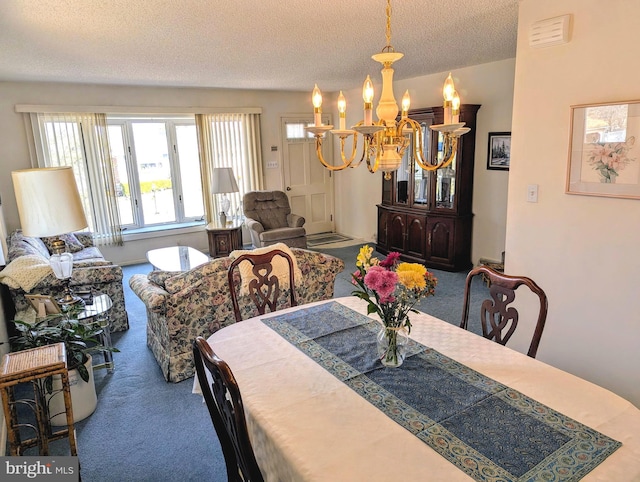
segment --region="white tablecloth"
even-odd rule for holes
[[[255,317],[222,329],[208,339],[217,354],[228,363],[239,384],[256,457],[267,481],[414,481],[473,480],[467,475],[326,371]],[[640,411],[629,402],[605,389],[426,314],[410,314],[412,324],[411,337],[449,357],[623,443],[618,449],[583,479],[587,481],[640,481]],[[335,300],[355,310],[366,314],[366,304],[355,296]],[[194,392],[201,390],[195,381]]]

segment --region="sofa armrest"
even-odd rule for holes
[[[245,218],[245,224],[249,230],[253,231],[258,234],[264,232],[264,227],[259,221],[249,218]]]
[[[338,274],[345,269],[345,264],[342,259],[326,254],[299,248],[290,248],[295,255],[299,267],[301,271],[304,282],[300,283],[296,282],[296,290],[298,304],[308,303],[333,298],[335,280]]]
[[[73,265],[73,269],[86,268],[96,267],[101,266],[113,266],[112,262],[104,260],[94,259],[91,261],[74,261]]]
[[[304,217],[299,215],[293,214],[288,214],[287,216],[287,220],[289,227],[303,227],[306,221]]]
[[[148,310],[158,313],[162,313],[166,309],[167,299],[169,295],[163,288],[150,281],[146,275],[140,274],[134,274],[129,280],[129,284],[132,290],[142,301]]]
[[[122,267],[112,264],[110,265],[93,265],[85,267],[74,267],[70,284],[71,286],[78,285],[85,285],[116,282],[121,282],[123,278]]]

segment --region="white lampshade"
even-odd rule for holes
[[[13,171],[12,175],[15,193],[22,231],[25,236],[38,237],[44,237],[55,236],[81,230],[87,227],[87,223],[74,175],[71,167],[55,167]]]
[[[212,194],[238,192],[239,190],[231,167],[225,167],[221,168],[213,168],[213,180],[211,190]]]

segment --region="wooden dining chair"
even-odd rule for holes
[[[203,337],[197,337],[193,345],[193,353],[197,377],[209,412],[223,452],[229,482],[263,482],[263,477],[255,457],[248,432],[241,395],[236,380],[227,363],[216,355],[211,347]],[[212,382],[206,377],[207,370],[211,377]]]
[[[533,337],[527,355],[535,359],[547,316],[548,306],[546,294],[534,281],[527,277],[507,275],[499,272],[487,266],[479,266],[472,269],[467,276],[465,285],[463,313],[460,327],[464,329],[468,328],[472,280],[478,276],[488,283],[490,299],[485,299],[480,308],[480,317],[483,336],[496,342],[505,345],[516,330],[519,320],[519,314],[515,307],[509,306],[515,299],[516,289],[523,285],[538,297],[540,305]]]
[[[273,261],[277,255],[285,259],[288,270],[288,276],[291,306],[296,306],[294,266],[292,258],[285,251],[274,249],[262,254],[244,254],[236,258],[228,268],[228,281],[236,322],[243,321],[238,302],[238,294],[233,281],[234,273],[241,263],[246,262],[250,263],[253,276],[248,283],[248,294],[258,310],[259,315],[265,314],[267,306],[271,312],[276,311],[278,301],[280,297],[280,284],[279,273],[275,273]],[[244,276],[250,275],[246,269]],[[243,278],[240,283],[247,283]]]

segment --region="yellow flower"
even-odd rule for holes
[[[359,253],[357,257],[356,266],[365,268],[370,265],[371,254],[373,253],[373,248],[367,245],[363,245],[360,249]]]
[[[396,270],[400,283],[408,289],[424,289],[426,285],[425,275],[427,271],[423,265],[415,263],[400,263]]]

